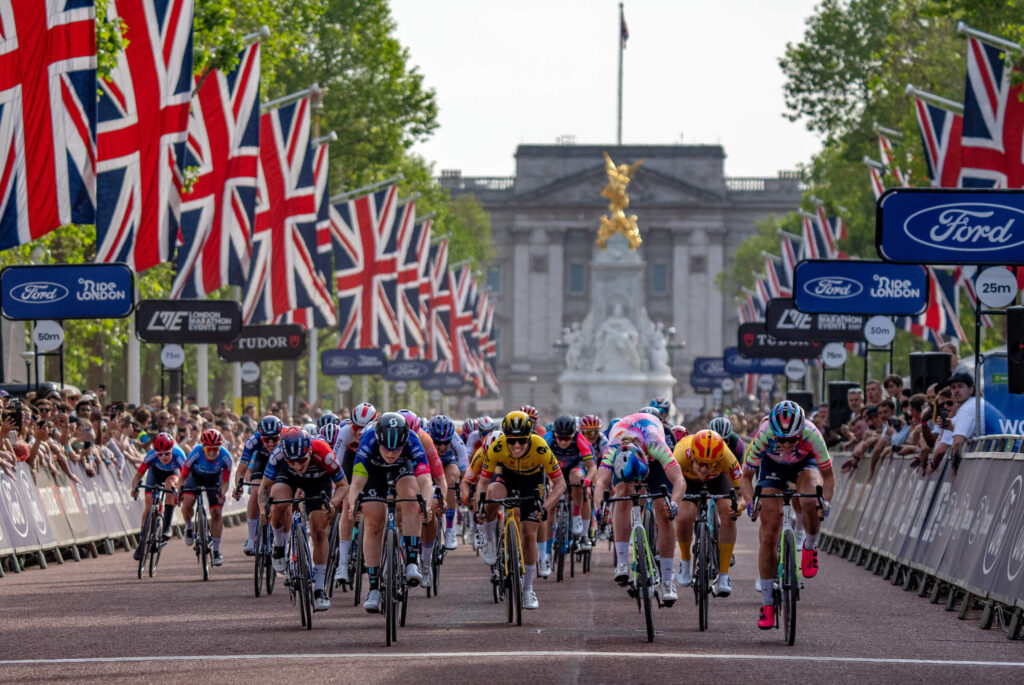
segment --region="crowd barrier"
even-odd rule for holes
[[[63,564],[65,552],[76,560],[80,560],[80,548],[85,547],[94,557],[100,549],[112,554],[117,546],[129,551],[137,544],[143,505],[142,493],[137,501],[131,498],[130,489],[135,470],[128,465],[108,465],[98,462],[95,475],[89,477],[81,464],[70,464],[70,470],[82,483],[76,483],[61,471],[56,474],[41,466],[34,477],[26,463],[19,463],[13,478],[0,471],[0,560],[9,560],[9,570],[21,572],[27,558],[34,558],[41,568],[46,568],[48,556]],[[229,494],[224,510],[225,522],[231,524],[237,518],[244,517],[246,497],[237,502]],[[179,508],[175,508],[174,520],[176,526],[184,525]],[[0,563],[0,578],[5,567]],[[232,484],[238,479],[233,472]]]
[[[1012,640],[1020,635],[1024,613],[1024,447],[1021,436],[986,436],[968,442],[955,470],[947,458],[939,469],[926,477],[910,467],[911,457],[895,457],[881,463],[872,477],[867,458],[849,475],[838,471],[849,455],[833,454],[837,480],[831,515],[823,523],[822,549],[866,566],[869,570],[937,602],[945,596],[947,609],[953,611],[959,600],[961,619],[973,609],[982,608],[981,626],[988,629],[997,620]]]

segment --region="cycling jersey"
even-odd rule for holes
[[[547,444],[559,462],[563,470],[569,470],[577,466],[581,461],[587,464],[592,463],[594,458],[591,445],[581,433],[577,432],[567,447],[563,448],[558,444],[553,430],[546,437]]]
[[[489,479],[492,478],[497,467],[501,466],[503,470],[503,475],[510,474],[531,475],[545,473],[551,478],[562,476],[559,463],[545,441],[540,435],[532,434],[526,450],[522,457],[517,458],[511,454],[507,441],[507,437],[503,435],[494,442],[484,455],[480,474]]]
[[[739,455],[742,457],[745,453],[745,444],[741,437],[736,432],[732,432],[727,436],[722,436],[728,448],[732,451],[734,455]]]
[[[233,463],[231,455],[225,447],[220,447],[217,458],[211,461],[207,459],[202,445],[197,445],[189,454],[182,469],[181,475],[183,479],[187,479],[192,472],[206,479],[212,479],[219,476],[223,482],[227,482],[230,477]]]
[[[154,450],[150,450],[138,468],[138,473],[143,474],[150,469],[175,474],[179,473],[186,460],[186,453],[178,446],[176,445],[172,448],[170,460],[166,463],[163,462]]]
[[[314,480],[326,478],[335,483],[343,481],[345,477],[331,447],[324,441],[318,438],[311,441],[309,462],[305,470],[300,473],[285,458],[283,452],[279,444],[272,452],[263,477],[280,482],[287,482],[291,479],[302,480]],[[307,494],[314,494],[308,491]]]
[[[471,484],[475,484],[483,465],[485,453],[483,449],[481,448],[475,451],[464,476],[465,481]]]
[[[258,477],[263,471],[269,458],[271,450],[263,443],[261,433],[257,431],[249,437],[245,443],[240,461],[240,470],[249,467],[252,471],[253,477]]]
[[[741,468],[737,458],[727,445],[718,461],[714,464],[706,478],[702,478],[696,471],[690,452],[695,435],[685,437],[677,443],[673,455],[683,472],[684,478],[697,482],[710,482],[722,474],[726,474],[734,488],[739,488],[742,474]]]
[[[371,472],[398,472],[403,466],[408,467],[411,476],[430,475],[431,469],[422,443],[416,434],[410,434],[408,439],[398,459],[389,463],[381,456],[378,442],[374,431],[366,431],[362,437],[357,451],[353,468],[354,476],[369,477]]]
[[[476,450],[469,452],[466,445],[458,435],[453,433],[451,441],[443,452],[438,448],[438,453],[444,465],[452,464],[456,464],[461,472],[465,472],[469,465],[468,454],[475,453]],[[434,447],[438,447],[436,441]]]
[[[592,453],[599,459],[604,453],[609,441],[607,436],[599,432],[598,437],[597,444],[591,443]]]
[[[431,476],[436,481],[444,476],[444,466],[439,456],[429,433],[421,428],[414,433],[419,439],[422,444],[429,465]]]
[[[773,433],[768,426],[768,421],[764,420],[745,452],[744,467],[751,470],[757,470],[764,458],[780,464],[797,464],[810,460],[819,469],[831,468],[830,456],[821,434],[813,423],[805,420],[803,430],[794,450],[790,452],[781,452],[778,448],[778,444]]]
[[[357,448],[362,434],[365,434],[365,428],[359,437],[356,436],[354,430],[356,426],[350,422],[341,427],[338,442],[344,447],[354,450]]]
[[[664,430],[659,420],[647,413],[638,413],[627,416],[616,422],[610,434],[608,444],[602,456],[600,467],[613,470],[614,458],[624,438],[632,438],[642,449],[649,463],[657,463],[667,472],[679,466],[665,442]]]

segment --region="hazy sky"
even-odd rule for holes
[[[513,3],[488,0],[390,0],[399,39],[438,96],[440,129],[416,150],[440,169],[461,169],[466,176],[513,175],[515,147],[520,144],[553,144],[560,135],[573,135],[578,144],[615,143],[618,42],[618,0],[519,0]],[[817,0],[625,0],[625,14],[630,36],[624,56],[623,143],[719,143],[724,146],[728,176],[774,176],[779,169],[793,169],[819,149],[819,141],[802,124],[783,119],[782,74],[777,62],[787,43],[800,40]]]

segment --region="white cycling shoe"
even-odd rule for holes
[[[489,540],[485,539],[482,552],[482,558],[485,564],[489,566],[494,565],[497,560],[497,545],[495,540]]]
[[[414,563],[409,563],[406,568],[406,578],[410,587],[418,587],[423,581],[424,577],[420,570],[418,565]]]
[[[446,550],[455,550],[457,547],[456,531],[452,528],[447,528],[444,533],[444,546]]]
[[[552,572],[552,568],[551,563],[549,559],[545,559],[543,560],[539,560],[537,564],[537,576],[541,578],[546,578],[550,576]]]
[[[529,610],[534,610],[540,607],[537,596],[534,590],[524,590],[523,595],[523,608]]]
[[[719,574],[716,589],[716,595],[719,597],[728,597],[732,591],[731,581],[728,574]]]
[[[317,612],[327,611],[330,607],[330,601],[324,589],[314,590],[314,604],[313,609]]]
[[[674,603],[678,598],[675,582],[667,579],[662,581],[660,589],[662,602],[667,603]]]
[[[680,586],[685,587],[689,587],[692,583],[691,562],[680,560],[679,563],[677,573],[677,579]]]
[[[614,573],[614,581],[620,583],[624,583],[628,580],[629,574],[629,566],[628,562],[622,562],[617,564]]]
[[[382,596],[379,589],[371,589],[368,594],[367,597],[362,606],[369,613],[380,613],[380,609],[382,600]]]

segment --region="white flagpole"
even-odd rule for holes
[[[200,343],[197,347],[197,391],[196,396],[197,404],[201,407],[210,406],[209,399],[209,374],[208,351],[209,345]]]
[[[623,33],[624,19],[624,14],[623,3],[619,2],[620,18],[618,27],[619,39],[618,81],[617,131],[617,145],[622,146],[622,112],[623,90],[623,55],[625,44]]]
[[[140,359],[140,348],[139,341],[135,333],[135,322],[136,314],[133,312],[128,333],[127,358],[127,402],[136,406],[141,406]],[[137,283],[135,289],[135,302],[139,302],[139,291]]]

